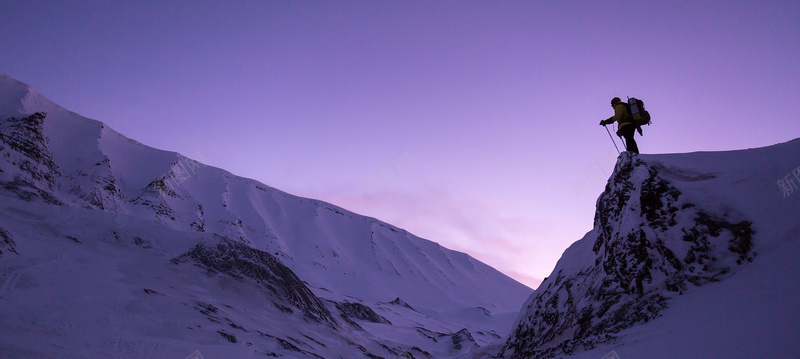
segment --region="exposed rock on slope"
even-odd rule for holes
[[[0,155],[13,166],[21,170],[15,173],[0,170],[0,185],[6,190],[14,193],[21,198],[28,200],[36,200],[51,204],[63,204],[53,193],[58,187],[56,180],[60,174],[43,135],[43,124],[46,114],[38,112],[22,118],[11,117],[0,123]]]
[[[332,325],[337,325],[336,321],[320,299],[289,269],[268,253],[254,249],[241,243],[222,238],[216,245],[198,244],[188,252],[171,261],[176,264],[191,260],[202,267],[207,269],[211,275],[218,273],[240,279],[250,279],[269,290],[276,300],[280,300],[284,303],[272,303],[277,307],[286,311],[293,311],[287,305],[300,310],[307,318]]]
[[[553,272],[528,300],[501,354],[510,358],[547,358],[591,348],[598,344],[614,340],[620,331],[655,318],[669,305],[671,299],[697,286],[724,278],[754,258],[752,223],[732,209],[722,213],[700,206],[660,175],[658,165],[645,162],[638,157],[623,154],[619,159],[615,170],[598,202],[593,231],[566,251]],[[690,180],[701,181],[714,178],[710,175],[697,176]]]
[[[171,152],[151,148],[119,134],[101,122],[82,117],[56,105],[26,85],[0,73],[0,257],[0,294],[3,331],[14,334],[0,338],[0,347],[14,357],[182,357],[199,348],[212,357],[278,356],[329,357],[465,356],[507,331],[512,317],[531,289],[463,253],[455,252],[374,218],[362,216],[325,202],[298,197]],[[479,317],[460,316],[460,312],[481,306],[504,315]],[[418,332],[417,327],[461,339],[436,343]],[[395,306],[385,301],[401,297],[409,303]],[[132,342],[133,348],[114,350],[121,341]]]

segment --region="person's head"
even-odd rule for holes
[[[618,97],[614,97],[611,101],[611,105],[612,107],[621,102],[621,99]]]

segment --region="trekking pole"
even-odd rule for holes
[[[615,140],[613,140],[613,137],[608,129],[606,125],[603,126],[606,128],[607,132],[608,133],[610,138],[612,139],[612,144],[613,142],[614,146],[618,153],[619,156],[620,152],[616,144]]]

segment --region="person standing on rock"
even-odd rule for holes
[[[611,101],[611,105],[614,110],[614,116],[600,122],[600,125],[605,126],[617,122],[618,126],[617,135],[625,139],[626,150],[634,154],[639,154],[638,146],[634,138],[634,132],[636,131],[636,127],[633,122],[633,119],[624,102],[623,103],[619,97],[614,97]]]

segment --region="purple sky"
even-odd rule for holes
[[[450,248],[466,252],[533,287],[550,272],[564,249],[592,228],[596,200],[613,166],[616,152],[600,120],[611,116],[610,97],[637,96],[645,100],[654,122],[637,141],[643,154],[736,149],[769,145],[800,137],[800,1],[613,1],[590,5],[588,1],[467,2],[347,1],[225,1],[4,1],[0,2],[0,71],[29,84],[60,105],[85,116],[103,121],[118,131],[147,145],[181,153],[294,194],[318,198],[391,223]]]

